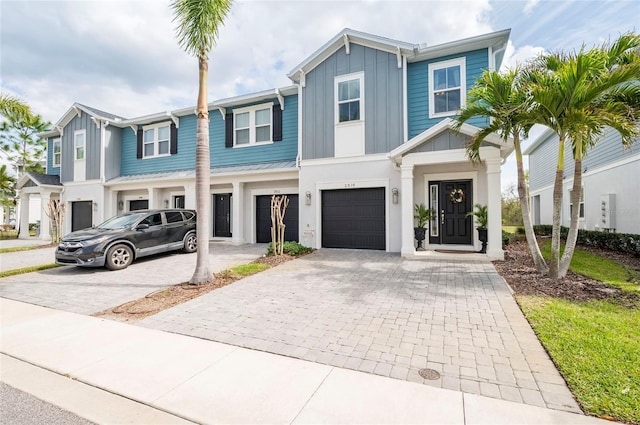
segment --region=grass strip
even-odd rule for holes
[[[518,302],[541,341],[548,351],[569,385],[573,393],[587,414],[605,417],[640,425],[640,325],[640,310],[627,308],[605,301],[590,301],[583,304],[555,298],[546,298],[534,296],[517,296]]]
[[[614,260],[608,259],[592,253],[576,249],[572,258],[570,269],[573,272],[604,283],[630,293],[640,294],[640,271],[637,271]],[[550,242],[546,241],[541,247],[543,256],[547,259],[551,257]],[[565,250],[563,245],[560,252]]]
[[[0,254],[5,253],[17,252],[34,250],[49,247],[51,247],[51,245],[36,245],[34,246],[14,247],[4,248],[0,248]]]
[[[18,269],[14,269],[0,272],[0,278],[21,274],[49,269],[59,267],[59,265],[51,263],[52,264],[47,264],[35,266],[26,267]]]

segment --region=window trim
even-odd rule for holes
[[[466,96],[467,92],[466,81],[466,57],[461,57],[444,61],[430,63],[428,66],[428,92],[429,118],[435,118],[451,116],[458,114],[460,110],[466,106]],[[460,69],[460,109],[454,111],[450,111],[435,113],[435,99],[434,80],[433,75],[434,71],[447,68],[459,65]],[[438,92],[446,91],[450,91],[453,89],[447,89],[443,90],[438,90]]]
[[[336,126],[343,126],[358,123],[363,123],[365,120],[365,80],[364,71],[340,75],[334,77],[334,122]],[[339,92],[338,87],[341,82],[356,80],[359,80],[360,88],[360,95],[359,99],[360,105],[359,112],[360,116],[359,120],[352,120],[341,122],[339,120],[339,107],[340,103],[339,98]],[[351,102],[354,100],[348,100]]]
[[[143,126],[142,129],[142,159],[146,159],[164,157],[171,156],[171,121],[167,121]],[[168,150],[166,154],[159,154],[159,146],[158,133],[158,129],[164,127],[168,127],[168,139],[167,137]],[[154,155],[145,155],[145,145],[152,144],[149,142],[145,142],[145,137],[144,139],[145,132],[150,130],[154,130],[154,138],[153,142],[154,148]]]
[[[74,149],[74,161],[82,161],[86,160],[86,129],[80,129],[82,130],[78,130],[74,131],[73,143]],[[76,140],[79,135],[83,136],[82,148],[83,154],[82,158],[78,158],[78,151],[79,147],[77,144],[77,140]]]
[[[52,149],[52,167],[57,168],[59,168],[61,164],[61,149],[62,145],[60,136],[57,138],[52,139],[51,143]],[[56,143],[58,146],[58,152],[56,153]],[[59,161],[56,161],[56,156],[57,154],[58,160]]]
[[[273,140],[273,101],[256,105],[234,109],[233,110],[233,148],[243,148],[270,144],[274,143]],[[266,124],[256,126],[256,111],[268,109],[269,113],[269,140],[257,142],[256,139],[256,128],[265,127]],[[237,144],[237,132],[238,128],[236,128],[237,123],[236,114],[249,113],[249,126],[247,127],[240,128],[240,130],[245,129],[249,129],[249,142],[244,144]]]
[[[579,204],[579,212],[578,217],[579,221],[584,221],[585,217],[585,212],[584,191],[584,187],[581,187],[581,194]],[[572,199],[572,193],[573,189],[569,189],[569,197],[568,195],[569,203],[569,220],[571,220],[571,215],[573,206]]]

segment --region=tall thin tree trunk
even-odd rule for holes
[[[582,163],[581,152],[576,155],[580,157],[575,159],[574,178],[571,196],[571,203],[573,206],[571,213],[570,226],[565,245],[565,249],[561,258],[560,263],[558,277],[561,278],[565,277],[570,265],[571,261],[576,245],[578,233],[578,226],[580,206],[580,202],[582,190]]]
[[[516,153],[516,157],[518,181],[518,191],[525,233],[530,252],[532,256],[536,270],[541,273],[548,273],[548,267],[541,253],[533,228],[529,206],[529,196],[524,174],[522,155],[518,133],[514,135],[514,145]]]
[[[565,136],[559,137],[558,156],[558,160],[554,185],[553,196],[553,209],[552,230],[551,253],[551,259],[549,265],[549,276],[555,279],[559,278],[560,241],[561,231],[561,212],[563,196],[563,184],[564,162],[564,150]]]
[[[210,216],[209,212],[210,164],[209,131],[209,121],[207,99],[207,87],[208,65],[206,58],[199,58],[199,89],[197,111],[196,146],[196,186],[197,234],[197,251],[196,268],[189,284],[203,284],[212,281],[212,276],[209,267],[209,252]]]

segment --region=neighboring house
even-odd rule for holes
[[[621,233],[640,234],[640,148],[640,142],[636,141],[630,148],[623,148],[620,135],[609,127],[599,142],[587,152],[583,160],[583,176],[581,201],[579,206],[579,228],[589,230],[598,230]],[[553,189],[558,153],[558,136],[547,128],[523,153],[529,156],[529,178],[532,219],[534,224],[552,224],[553,198]],[[571,205],[570,195],[573,187],[574,163],[570,146],[565,151],[563,182],[563,201],[561,217],[561,224],[568,227],[570,223]]]
[[[430,227],[427,249],[477,250],[480,246],[471,217],[465,216],[476,202],[489,205],[489,257],[501,259],[500,164],[513,148],[494,136],[481,149],[481,163],[474,165],[467,160],[464,147],[467,140],[488,122],[477,118],[456,133],[452,131],[454,114],[465,104],[466,93],[483,70],[500,68],[510,30],[501,31],[435,46],[416,45],[345,29],[287,74],[294,85],[210,102],[211,198],[212,238],[242,243],[266,242],[270,241],[270,196],[285,193],[291,200],[286,216],[287,238],[315,248],[326,247],[377,249],[409,255],[415,254],[413,204],[424,202],[439,212]],[[179,207],[195,208],[195,116],[193,107],[128,119],[75,103],[55,126],[55,130],[41,135],[49,140],[47,174],[58,175],[63,188],[59,195],[67,205],[66,232],[97,223],[115,214],[140,208]],[[463,196],[450,196],[461,191]]]

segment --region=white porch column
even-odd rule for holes
[[[195,195],[196,191],[195,187],[195,183],[189,183],[184,185],[185,201],[185,205],[183,206],[187,209],[196,209],[196,199]]]
[[[400,194],[401,206],[401,256],[410,256],[415,253],[413,223],[414,222],[413,215],[414,204],[413,195],[413,179],[414,181],[413,171],[414,165],[401,165],[401,190]]]
[[[233,182],[232,205],[232,243],[244,243],[244,238],[242,232],[242,225],[244,217],[243,204],[243,189],[244,183],[240,182]]]
[[[19,209],[20,207],[19,222],[19,239],[27,239],[30,237],[29,232],[29,210],[30,194],[22,192],[20,194],[20,202]]]
[[[161,202],[160,196],[160,192],[158,189],[154,188],[149,188],[148,191],[149,197],[148,195],[149,201],[148,199],[149,209],[163,208],[160,204]]]
[[[487,185],[488,191],[487,195],[488,215],[488,239],[487,254],[490,258],[504,260],[504,251],[502,250],[501,221],[501,158],[497,158],[489,158],[485,159],[487,171]]]
[[[49,241],[51,240],[50,229],[50,220],[47,214],[49,209],[49,204],[51,197],[51,192],[47,191],[44,191],[40,193],[41,199],[40,224],[40,239]]]

